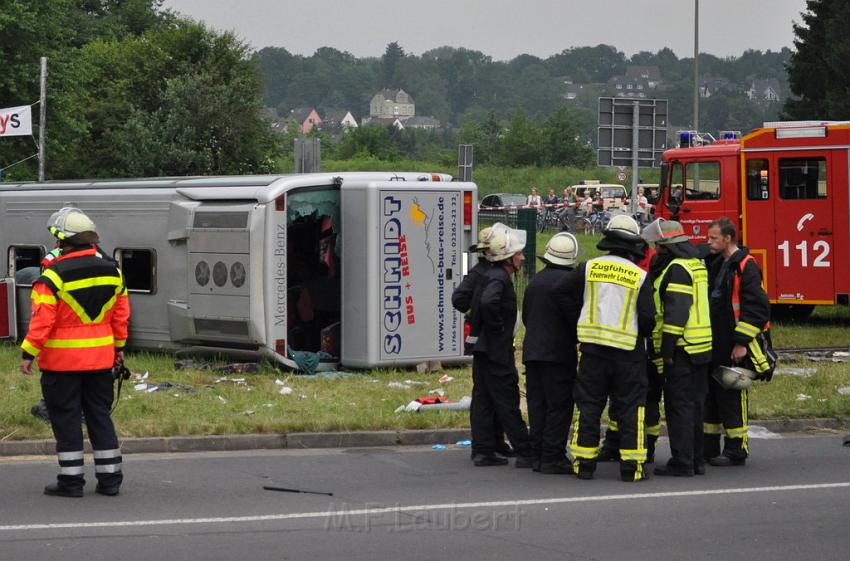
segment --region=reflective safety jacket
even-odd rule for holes
[[[710,361],[712,345],[712,337],[708,290],[708,272],[701,260],[696,258],[673,258],[666,265],[654,281],[654,296],[656,308],[656,324],[653,334],[653,347],[659,356],[655,364],[660,367],[663,358],[672,358],[676,347],[682,348],[698,363],[706,363]]]
[[[638,320],[636,312],[638,294],[646,279],[647,273],[629,260],[615,255],[607,255],[589,260],[586,264],[582,307],[577,326],[578,340],[583,343],[590,343],[630,351],[636,348],[638,336]]]
[[[68,251],[55,259],[47,270],[34,282],[31,295],[32,315],[28,333],[21,346],[25,358],[36,357],[40,370],[74,372],[110,370],[114,363],[115,351],[124,348],[127,338],[130,307],[127,291],[120,270],[113,264],[99,257],[96,249],[92,248]]]

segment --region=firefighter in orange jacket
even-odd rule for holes
[[[78,208],[66,208],[50,217],[48,228],[59,242],[62,252],[32,285],[32,315],[28,333],[22,344],[21,372],[32,375],[32,363],[36,359],[42,375],[41,384],[56,441],[60,471],[56,483],[46,486],[43,493],[55,496],[82,497],[84,484],[81,415],[84,411],[93,452],[97,482],[96,493],[117,496],[122,482],[122,458],[110,412],[113,399],[113,366],[124,358],[122,351],[127,338],[130,305],[121,272],[115,265],[99,257],[93,245],[99,242],[95,224]]]

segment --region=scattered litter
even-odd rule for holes
[[[175,389],[185,393],[191,393],[195,392],[194,388],[181,384],[177,383],[173,383],[167,381],[154,385],[149,385],[144,391],[147,393],[151,393],[159,391]]]
[[[395,381],[390,381],[387,386],[388,388],[399,389],[411,389],[412,386],[408,384]]]
[[[134,385],[134,390],[139,391],[143,391],[147,390],[149,384],[145,383],[139,383]]]
[[[288,395],[292,394],[294,390],[291,387],[285,386],[278,392],[282,395]]]
[[[307,399],[308,396],[304,394],[299,394],[298,397],[299,400],[303,400]]]
[[[435,395],[440,397],[444,397],[445,395],[445,390],[442,388],[438,388],[428,391],[429,395]]]
[[[817,372],[817,368],[806,367],[802,368],[783,367],[775,368],[774,375],[787,375],[801,377],[809,377],[813,375]]]
[[[249,362],[247,363],[233,363],[216,367],[214,371],[229,373],[255,373],[259,371],[259,363]]]
[[[470,396],[464,396],[458,401],[450,401],[440,397],[424,397],[413,400],[406,405],[400,406],[395,410],[396,413],[407,412],[416,412],[426,410],[455,410],[459,411],[468,410],[472,401]]]
[[[446,375],[442,375],[438,380],[440,384],[451,382],[454,378],[450,376]]]
[[[470,447],[473,441],[469,440],[461,440],[456,442],[456,445],[460,447]]]
[[[803,401],[807,400],[811,398],[811,395],[806,394],[802,393],[798,393],[796,397],[797,402],[798,401]]]
[[[442,444],[436,444],[432,446],[432,449],[437,450],[445,450],[446,448],[446,446]]]
[[[841,351],[837,351],[833,353],[834,358],[835,357],[850,358],[850,352]]]
[[[413,385],[426,385],[426,382],[422,381],[417,381],[408,379],[404,381],[404,384]]]
[[[276,385],[285,386],[286,384],[285,382],[280,380],[281,379],[276,379],[275,382]]]
[[[263,407],[269,408],[274,407],[274,404],[272,403],[266,403],[262,404],[262,406]]]
[[[838,393],[842,395],[850,395],[850,386],[847,386],[843,387],[837,389]]]
[[[748,437],[752,438],[761,439],[777,439],[782,438],[782,436],[767,429],[766,427],[758,425],[749,425],[748,430]]]
[[[230,378],[225,376],[218,379],[213,383],[218,384],[225,382],[230,382],[240,386],[247,386],[246,378]]]
[[[254,415],[255,411],[250,409],[244,411],[240,414],[243,416],[249,416]]]
[[[217,396],[220,402],[224,404],[228,403],[228,400],[226,399],[222,396]]]

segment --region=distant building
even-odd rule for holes
[[[370,118],[388,118],[392,117],[404,119],[415,115],[415,101],[408,93],[401,89],[384,89],[373,96],[370,102]]]
[[[363,117],[361,124],[364,126],[387,127],[392,126],[399,130],[404,130],[405,126],[401,119],[393,117]]]
[[[780,101],[780,85],[777,79],[772,78],[768,79],[753,79],[750,87],[746,92],[749,99],[754,101],[775,102]]]
[[[699,94],[701,98],[708,98],[717,93],[723,91],[734,91],[735,87],[731,81],[727,78],[707,76],[701,79]]]
[[[287,118],[294,120],[298,125],[300,130],[303,134],[307,134],[315,127],[319,126],[322,122],[322,120],[314,108],[304,107],[292,109]]]
[[[648,66],[632,65],[626,67],[625,80],[637,82],[639,80],[644,80],[645,84],[648,89],[655,89],[661,85],[662,81],[660,70],[657,66],[652,65]]]
[[[414,128],[428,130],[433,130],[440,127],[441,123],[439,120],[431,116],[413,116],[402,121],[404,128]]]
[[[644,98],[649,97],[649,81],[645,78],[629,78],[625,76],[615,76],[608,80],[608,89],[613,96],[629,98]]]
[[[581,94],[585,86],[581,84],[575,84],[571,78],[565,77],[561,79],[565,86],[563,97],[568,100],[573,100]]]
[[[336,128],[346,128],[350,129],[359,127],[357,121],[350,111],[344,110],[335,110],[333,111],[328,111],[322,121],[323,127]]]

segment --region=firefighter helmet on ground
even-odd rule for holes
[[[567,232],[562,232],[554,235],[549,241],[546,246],[545,253],[540,259],[547,263],[568,266],[574,265],[579,253],[579,245],[574,235]]]
[[[91,219],[79,209],[72,207],[64,207],[50,216],[47,226],[51,234],[59,240],[66,240],[84,232],[88,232],[97,233],[97,228]]]

